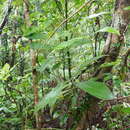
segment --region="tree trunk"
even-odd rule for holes
[[[12,6],[12,4],[13,0],[8,0],[7,7],[7,11],[5,13],[4,19],[3,17],[1,24],[0,25],[0,36],[2,33],[3,29],[6,24],[8,20],[8,18],[11,12]]]
[[[37,55],[35,50],[31,50],[31,54],[32,68],[32,86],[34,93],[34,105],[37,105],[39,101],[37,100],[39,100],[38,95],[38,83],[37,78],[38,74],[37,76],[36,64],[37,64],[36,58],[37,60]],[[25,20],[28,27],[31,27],[31,23],[30,16],[29,6],[30,4],[28,0],[24,0],[25,6],[25,14],[24,14],[25,16]],[[35,114],[36,124],[36,128],[39,130],[41,129],[41,124],[40,117],[38,113]],[[30,38],[30,45],[32,41]]]
[[[107,55],[107,57],[105,57],[101,64],[106,63],[117,61],[116,60],[119,54],[121,47],[124,43],[124,37],[126,30],[127,32],[127,27],[129,23],[130,19],[130,10],[126,10],[123,8],[130,6],[130,0],[116,0],[115,4],[115,8],[111,26],[119,30],[120,34],[121,35],[112,34],[108,34],[107,40],[103,50],[103,54]],[[91,97],[92,99],[90,101],[91,107],[83,113],[83,116],[76,130],[85,130],[86,128],[90,128],[94,118],[95,118],[95,114],[97,110],[98,112],[98,104],[100,100],[95,98]],[[112,69],[112,67],[107,67],[99,69],[95,75],[95,77],[97,77],[99,82],[100,81],[103,82],[105,72],[106,73],[110,73]]]

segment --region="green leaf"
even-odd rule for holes
[[[36,106],[36,111],[40,111],[39,110],[44,108],[48,105],[50,106],[48,107],[53,107],[58,99],[62,97],[64,92],[62,90],[67,86],[63,83],[59,83],[61,84],[57,85],[57,87],[53,88],[46,96],[45,94],[45,98],[44,96],[40,103]]]
[[[127,114],[130,114],[130,107],[126,107],[128,108],[124,108],[120,109],[123,110],[121,111]]]
[[[120,35],[119,31],[116,29],[112,27],[106,27],[102,29],[97,32],[106,32],[115,34]]]
[[[10,113],[11,111],[6,107],[1,107],[0,110],[0,112],[4,111],[6,113]]]
[[[125,6],[124,10],[130,10],[130,6],[126,7]]]
[[[39,72],[42,72],[47,68],[53,65],[55,61],[55,59],[53,58],[47,58],[49,59],[44,59],[44,61],[42,62],[40,67],[38,67]]]
[[[109,14],[109,12],[99,12],[101,13],[93,14],[87,17],[88,19],[92,19],[93,18],[98,17],[105,14]]]
[[[15,117],[11,118],[9,118],[9,121],[14,124],[20,123],[21,122],[21,118]]]
[[[116,66],[117,62],[108,62],[110,63],[105,63],[100,66],[101,68],[114,66],[115,64]]]
[[[0,71],[0,80],[7,80],[7,78],[11,75],[9,74],[10,70],[10,65],[6,63],[2,69]]]
[[[77,85],[78,87],[79,88],[93,96],[94,96],[100,99],[107,100],[115,98],[114,97],[110,90],[109,89],[104,83],[95,81],[93,80],[88,80],[90,81],[85,81],[80,83]]]
[[[24,34],[24,38],[25,37],[29,39],[35,40],[38,39],[42,39],[46,38],[47,34],[42,32],[40,27],[34,26],[29,27],[27,28],[23,26],[22,31],[23,29]]]
[[[83,45],[83,44],[87,43],[88,40],[87,39],[83,37],[78,37],[80,38],[76,38],[66,41],[65,41],[61,43],[53,49],[55,50],[55,51],[64,49],[72,47],[72,46],[75,47],[79,45]]]
[[[45,38],[45,34],[44,34],[40,32],[31,32],[33,33],[29,32],[31,33],[27,35],[23,35],[27,38],[30,39],[41,39]]]
[[[21,6],[23,4],[23,0],[14,0],[13,3],[15,6]]]
[[[42,49],[43,48],[43,44],[39,42],[32,42],[30,45],[31,48],[34,49]]]

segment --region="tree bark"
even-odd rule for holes
[[[101,63],[101,64],[106,63],[117,61],[116,60],[119,54],[120,50],[124,43],[124,37],[126,30],[127,32],[127,27],[130,21],[130,10],[126,10],[123,8],[130,6],[130,0],[116,0],[115,5],[114,13],[112,21],[112,25],[110,25],[120,31],[120,35],[112,34],[108,34],[108,35],[105,46],[104,45],[103,54],[106,55],[107,55]],[[76,130],[84,130],[88,128],[92,129],[91,128],[91,127],[93,120],[95,117],[95,112],[99,110],[98,108],[98,104],[100,101],[100,100],[93,97],[90,98],[92,99],[88,102],[92,105],[83,113],[83,117],[82,117]],[[105,73],[110,73],[112,69],[112,67],[106,67],[98,70],[96,74],[94,76],[98,78],[98,81],[104,82],[103,81]]]
[[[12,6],[11,5],[13,1],[14,0],[8,0],[7,11],[5,13],[4,19],[3,17],[1,24],[0,25],[0,36],[2,33],[3,29],[6,24],[8,20],[8,18],[11,12]]]
[[[39,101],[38,94],[38,86],[37,75],[38,77],[36,67],[37,62],[36,58],[37,60],[37,55],[35,50],[31,50],[31,54],[32,68],[32,86],[34,93],[34,105],[37,105]],[[31,25],[30,14],[29,5],[29,1],[28,0],[24,0],[25,6],[25,15],[24,13],[25,17],[25,21],[28,27],[29,27],[33,26]],[[38,111],[35,116],[36,122],[36,128],[39,130],[41,129],[41,124],[40,117],[38,113]],[[30,45],[32,41],[30,38]]]
[[[116,0],[115,7],[115,11],[113,17],[112,24],[111,26],[117,29],[118,31],[119,29],[120,35],[113,34],[109,34],[107,38],[106,43],[104,47],[103,52],[104,55],[108,55],[104,60],[103,64],[104,63],[109,62],[116,61],[117,58],[119,54],[121,47],[124,45],[125,33],[127,31],[127,27],[129,23],[130,19],[130,12],[129,10],[125,10],[124,8],[130,6],[130,1],[128,0]],[[103,79],[104,75],[104,73],[111,72],[112,67],[105,67],[107,68],[100,69],[100,71],[94,76],[96,76],[100,79]]]

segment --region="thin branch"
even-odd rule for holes
[[[108,100],[105,101],[119,101],[127,99],[127,100],[130,99],[130,96],[124,96],[126,97],[121,97]]]
[[[59,29],[60,27],[72,18],[77,14],[85,7],[91,2],[94,2],[96,0],[91,1],[93,0],[90,0],[86,2],[81,6],[80,6],[78,10],[70,15],[70,16],[59,24],[59,26],[57,26],[57,27],[54,31],[49,37],[48,40],[50,40],[53,36]]]

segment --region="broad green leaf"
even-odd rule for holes
[[[94,96],[100,99],[107,100],[115,98],[114,97],[110,90],[109,89],[104,83],[95,81],[93,80],[88,80],[90,81],[85,81],[80,83],[77,85],[78,87],[79,88],[93,96]]]
[[[42,39],[46,38],[46,35],[48,35],[42,32],[40,27],[33,26],[31,27],[26,28],[24,25],[22,29],[24,33],[24,37],[28,38],[29,39],[35,40],[38,39]]]
[[[102,29],[97,32],[106,32],[114,34],[120,35],[119,31],[116,29],[112,27],[106,27]]]
[[[46,96],[45,94],[45,98],[44,96],[40,103],[36,106],[36,111],[40,111],[39,110],[44,108],[48,105],[50,106],[48,107],[53,107],[58,99],[62,97],[64,92],[62,90],[67,86],[63,83],[60,84],[56,86],[58,87],[53,88]]]
[[[49,59],[46,59],[42,62],[40,67],[38,67],[39,72],[43,72],[45,69],[51,66],[52,66],[55,61],[54,57],[53,59],[51,58],[47,58]]]
[[[33,32],[31,33],[30,31],[30,34],[24,36],[29,39],[41,39],[45,38],[45,34],[44,34],[40,32]]]
[[[105,14],[109,14],[109,12],[99,12],[101,13],[93,14],[87,17],[89,19],[91,19]]]
[[[53,49],[56,51],[56,50],[60,50],[68,48],[73,46],[74,47],[79,46],[77,45],[82,45],[88,42],[88,40],[87,39],[83,37],[78,37],[80,38],[76,38],[66,41],[65,41],[61,43]]]
[[[34,49],[42,49],[43,48],[43,44],[39,42],[32,42],[30,45],[31,48]]]

